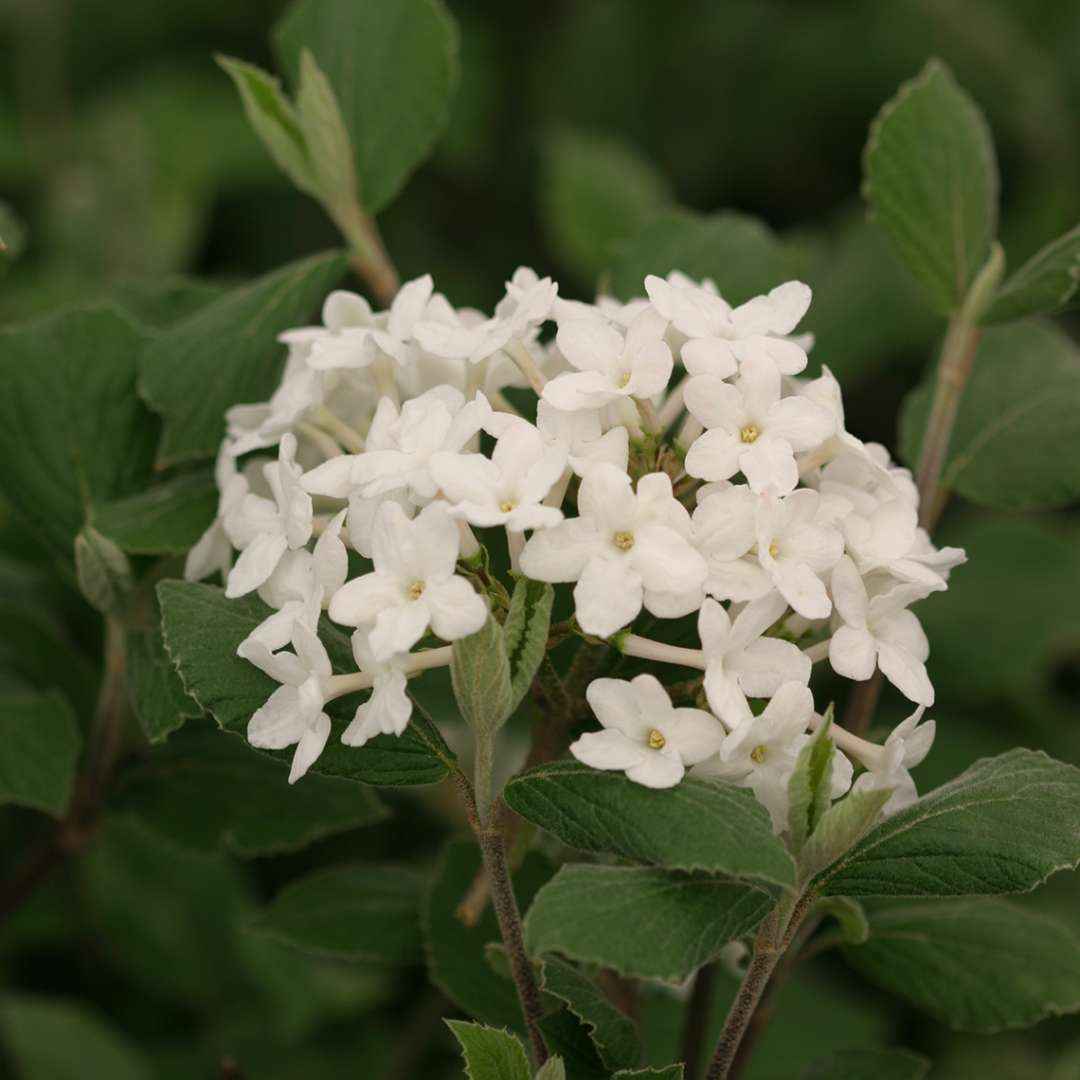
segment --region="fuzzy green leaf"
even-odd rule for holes
[[[1080,943],[1068,928],[1051,919],[1002,900],[980,899],[890,906],[870,913],[870,937],[864,944],[846,947],[845,954],[852,964],[869,979],[956,1029],[986,1033],[1033,1025],[1049,1016],[1080,1012]]]
[[[985,334],[976,353],[973,371],[960,402],[941,482],[979,505],[1008,510],[1048,509],[1068,505],[1080,495],[1080,350],[1069,337],[1052,326],[1031,322],[993,329]],[[931,381],[919,386],[905,402],[901,424],[901,450],[907,462],[917,462],[933,393]]]
[[[1038,252],[1005,281],[994,298],[990,307],[981,320],[984,325],[1053,313],[1066,307],[1075,299],[1080,283],[1080,224]]]
[[[795,267],[791,255],[777,237],[756,218],[729,212],[706,216],[683,210],[672,209],[659,212],[634,236],[624,244],[612,269],[611,285],[614,293],[625,300],[645,295],[644,278],[651,274],[663,275],[677,269],[693,278],[713,278],[725,300],[737,304],[764,293],[794,275]]]
[[[634,861],[676,869],[718,872],[784,885],[794,885],[794,865],[784,846],[774,834],[769,815],[748,790],[710,781],[688,778],[673,789],[659,791],[643,787],[616,773],[598,771],[567,761],[537,767],[509,780],[503,796],[514,811],[579,850],[616,854]]]
[[[186,692],[226,730],[244,736],[250,717],[279,685],[248,662],[236,656],[236,647],[271,611],[256,597],[227,600],[222,589],[213,586],[172,580],[160,582],[158,590],[166,648],[181,676]],[[428,784],[444,780],[454,759],[430,722],[415,705],[413,718],[401,737],[381,735],[359,748],[346,747],[339,740],[346,721],[334,716],[334,729],[313,771],[376,785]],[[333,661],[352,660],[348,640],[339,630],[327,624],[319,631]],[[291,759],[292,750],[267,752],[280,759]]]
[[[127,640],[127,672],[132,705],[143,732],[152,743],[159,742],[183,726],[186,721],[202,715],[201,707],[185,692],[182,682],[165,649],[159,626],[150,630],[129,634]]]
[[[201,470],[180,474],[126,498],[101,505],[95,515],[95,527],[127,553],[157,555],[184,553],[196,542],[215,517],[218,500],[217,486],[211,471]]]
[[[903,84],[874,120],[864,154],[864,193],[875,219],[883,227],[911,274],[924,285],[936,309],[944,314],[958,307],[988,255],[997,223],[998,178],[992,138],[982,113],[941,61],[931,60],[919,75]]]
[[[0,332],[0,450],[6,465],[0,473],[0,492],[56,554],[70,561],[76,536],[85,523],[94,523],[97,506],[142,489],[150,480],[157,432],[154,418],[135,394],[138,358],[146,340],[144,333],[115,305],[101,304],[65,312],[35,323]]]
[[[831,706],[825,715],[825,720],[800,752],[788,786],[789,797],[788,834],[793,850],[798,853],[814,831],[823,814],[829,809],[831,802],[832,768],[834,744],[829,732],[832,721]]]
[[[500,1030],[469,1022],[456,1020],[444,1021],[460,1044],[469,1080],[530,1080],[530,1069],[523,1045],[516,1036],[505,1030]]]
[[[427,156],[446,123],[458,75],[456,27],[440,1],[429,0],[294,0],[273,32],[276,51],[294,86],[298,85],[302,50],[308,48],[333,89],[352,145],[361,203],[366,211],[376,214],[393,199],[415,169]]]
[[[147,1061],[113,1029],[107,1018],[85,1008],[76,1002],[42,996],[6,995],[0,1006],[0,1024],[8,1050],[22,1080],[88,1080],[91,1076],[112,1080],[149,1080],[153,1074]]]
[[[845,797],[828,807],[815,830],[799,854],[799,872],[801,881],[808,881],[834,863],[858,841],[875,822],[891,794],[891,789],[877,789],[866,791],[851,791]]]
[[[800,1074],[799,1080],[922,1080],[929,1072],[930,1062],[921,1056],[905,1050],[868,1049],[841,1050],[815,1062]]]
[[[540,890],[525,919],[526,936],[532,953],[557,952],[573,960],[609,967],[625,975],[679,982],[715,957],[726,944],[751,931],[772,905],[768,894],[750,886],[703,875],[692,875],[644,867],[568,864]]]
[[[225,410],[234,404],[264,401],[271,395],[283,367],[285,349],[276,339],[280,332],[305,322],[342,275],[346,260],[337,252],[329,252],[292,263],[230,292],[157,335],[145,349],[140,359],[142,393],[152,408],[164,417],[164,429],[157,463],[162,466],[215,455],[223,436]]]
[[[134,582],[132,569],[128,558],[117,545],[90,525],[84,525],[76,537],[73,548],[77,583],[84,598],[99,612],[106,615],[119,611],[129,598]]]
[[[252,928],[303,951],[355,961],[394,965],[410,965],[420,961],[422,944],[418,910],[423,879],[415,870],[397,865],[357,864],[324,869],[289,883],[253,921]]]
[[[670,192],[664,175],[630,145],[610,136],[563,130],[548,136],[541,149],[540,208],[545,231],[552,248],[562,261],[584,279],[593,282],[609,269],[616,257],[618,245],[636,234],[653,214],[670,201]]]
[[[58,693],[52,692],[40,695],[6,693],[0,696],[0,736],[4,749],[0,757],[0,805],[15,804],[42,811],[58,818],[64,814],[72,793],[81,741],[78,725],[70,706]]]
[[[235,736],[204,725],[191,725],[119,778],[113,808],[136,817],[143,824],[180,845],[209,852],[223,845],[240,855],[255,856],[299,850],[318,839],[384,819],[387,811],[372,792],[336,777],[312,775],[308,782],[288,786],[286,765],[252,749]]]
[[[1016,748],[997,757],[979,760],[961,775],[875,827],[821,878],[821,892],[854,896],[919,896],[938,897],[1028,892],[1057,871],[1080,865],[1080,769],[1053,760],[1041,752]]]
[[[483,627],[478,631],[453,643],[450,670],[455,699],[462,716],[475,732],[496,733],[507,720],[512,710],[511,668],[504,643],[503,630],[490,613]]]
[[[632,1067],[638,1063],[642,1050],[634,1022],[608,999],[586,975],[576,968],[557,957],[547,955],[542,962],[541,989],[564,1003],[568,1008],[586,1027],[602,1063],[611,1070]]]
[[[319,186],[308,145],[296,109],[282,90],[278,79],[254,65],[226,56],[217,56],[216,60],[232,79],[241,97],[246,115],[252,128],[274,161],[300,190],[318,196]]]
[[[503,641],[510,668],[511,691],[510,698],[510,713],[516,709],[528,691],[547,650],[547,641],[555,589],[550,584],[518,577],[511,599],[511,603],[503,628]]]

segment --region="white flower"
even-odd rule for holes
[[[834,525],[833,510],[818,493],[808,489],[800,489],[781,499],[761,495],[756,516],[757,552],[758,562],[770,582],[797,613],[808,619],[825,618],[831,613],[832,605],[820,576],[835,565],[844,552],[843,538]]]
[[[665,390],[673,369],[671,351],[663,339],[667,322],[652,310],[644,310],[631,324],[624,334],[600,317],[573,319],[560,324],[556,340],[559,350],[577,371],[560,374],[546,383],[543,398],[559,409],[572,410],[599,407],[623,397],[649,398]]]
[[[416,337],[422,347],[433,355],[475,363],[486,360],[504,348],[515,338],[526,342],[534,336],[537,328],[548,318],[557,295],[558,287],[549,277],[541,279],[529,268],[520,266],[506,286],[506,294],[496,307],[493,317],[486,320],[470,312],[457,313],[445,312],[437,319],[430,318],[416,325]]]
[[[396,653],[384,661],[377,660],[367,641],[367,633],[358,629],[352,636],[352,651],[360,671],[371,676],[372,691],[368,699],[357,707],[354,717],[342,734],[342,743],[354,747],[363,746],[368,740],[380,734],[401,735],[407,726],[412,712],[412,703],[406,691],[407,681],[406,672],[410,658],[408,653]]]
[[[642,674],[629,681],[606,678],[595,679],[587,688],[586,699],[605,730],[583,734],[569,749],[579,761],[594,768],[624,771],[629,779],[650,788],[668,788],[680,783],[686,768],[715,755],[722,745],[725,733],[721,724],[708,712],[691,708],[674,708],[666,691],[653,675]]]
[[[926,707],[920,706],[891,732],[883,746],[874,755],[864,755],[867,770],[858,777],[853,786],[853,791],[892,789],[892,795],[881,810],[884,815],[895,813],[916,802],[917,790],[909,771],[923,761],[930,749],[935,735],[936,723],[932,720],[919,724]]]
[[[315,633],[300,621],[293,626],[292,643],[296,653],[281,652],[271,653],[262,642],[248,640],[237,652],[282,685],[251,717],[247,730],[247,739],[252,746],[263,749],[281,749],[296,745],[289,777],[290,785],[302,777],[321,754],[331,731],[331,720],[324,710],[327,686],[333,672],[326,650]]]
[[[248,493],[250,488],[246,478],[236,469],[236,460],[226,439],[222,444],[216,459],[215,476],[219,497],[217,516],[189,552],[185,561],[184,576],[187,581],[201,580],[216,572],[225,580],[228,576],[232,563],[233,548],[224,526],[224,518]]]
[[[688,411],[708,429],[692,443],[685,462],[688,474],[707,480],[725,480],[741,470],[753,492],[761,492],[771,488],[778,494],[785,494],[795,489],[799,478],[795,453],[816,447],[832,434],[835,420],[827,410],[802,396],[781,397],[780,375],[772,361],[761,353],[751,353],[744,362],[734,386],[713,375],[695,375],[687,381],[685,400]]]
[[[775,830],[779,833],[786,829],[789,803],[788,785],[801,751],[810,738],[807,729],[814,712],[813,697],[808,687],[797,682],[787,682],[780,686],[761,714],[746,720],[725,738],[717,759],[706,764],[701,771],[749,788],[770,813]]]
[[[769,581],[758,562],[750,553],[757,540],[756,525],[758,499],[746,485],[734,485],[721,482],[703,487],[698,493],[699,503],[693,514],[693,532],[695,545],[706,561],[708,569],[705,591],[716,599],[742,602],[759,597],[770,589]]]
[[[323,305],[322,318],[326,332],[312,338],[307,362],[313,370],[360,369],[368,367],[377,355],[372,332],[376,328],[377,321],[366,299],[359,295],[345,290],[337,290],[330,293]]]
[[[450,513],[480,527],[503,525],[510,531],[519,532],[552,526],[562,519],[562,511],[541,502],[563,473],[566,463],[566,454],[558,448],[546,448],[538,430],[523,419],[510,418],[510,422],[500,425],[500,433],[490,459],[479,454],[436,453],[431,457],[430,468],[433,479],[451,505]]]
[[[249,593],[268,579],[287,550],[301,548],[308,542],[312,531],[313,511],[311,497],[300,485],[301,469],[295,462],[296,440],[289,432],[281,438],[278,461],[265,464],[263,472],[272,494],[272,500],[248,492],[230,507],[224,518],[224,528],[232,542],[241,552],[227,579],[226,596],[232,599]]]
[[[706,665],[704,685],[710,708],[730,728],[734,728],[752,716],[747,697],[768,698],[775,694],[781,685],[788,682],[808,684],[812,667],[810,659],[792,643],[762,635],[786,611],[787,603],[778,593],[771,593],[749,603],[732,619],[722,606],[714,600],[706,599],[700,610],[698,628]]]
[[[411,522],[397,503],[387,502],[380,509],[373,532],[373,572],[346,583],[330,600],[329,617],[340,624],[358,628],[373,625],[368,640],[373,658],[383,663],[396,653],[408,652],[430,626],[436,635],[450,642],[478,631],[487,617],[487,606],[468,581],[454,574],[459,548],[459,532],[444,504],[430,503]]]
[[[448,386],[440,386],[404,403],[398,415],[393,404],[383,398],[378,411],[380,448],[368,448],[363,453],[332,458],[304,475],[303,486],[310,493],[345,499],[355,492],[368,499],[404,488],[415,502],[422,503],[436,496],[437,486],[430,474],[429,461],[436,451],[459,452],[478,432],[490,416],[491,408],[483,394],[467,404],[460,391]]]
[[[415,360],[414,335],[416,327],[423,317],[432,298],[433,282],[430,273],[403,284],[395,296],[385,320],[385,328],[372,330],[371,335],[380,350],[391,357],[400,365],[405,365]]]
[[[625,472],[628,464],[629,446],[629,431],[624,425],[617,425],[604,432],[600,409],[584,409],[568,411],[557,408],[548,401],[541,398],[537,404],[537,427],[546,444],[562,448],[566,454],[570,468],[580,477],[593,465],[602,462],[608,463]]]
[[[695,608],[706,573],[705,562],[689,543],[690,516],[671,494],[670,478],[660,472],[641,477],[635,496],[628,476],[611,465],[598,464],[587,472],[579,487],[578,502],[579,516],[533,534],[523,550],[520,563],[523,573],[537,580],[556,582],[578,581],[574,591],[577,621],[586,632],[606,638],[633,620],[643,606],[665,617],[671,617],[671,605],[690,597],[682,615]]]
[[[917,585],[896,585],[871,599],[853,561],[844,555],[833,570],[831,583],[835,612],[843,624],[835,628],[829,646],[830,664],[837,673],[857,681],[868,679],[876,667],[911,701],[926,707],[934,703],[934,691],[925,668],[929,645],[917,617],[905,608],[913,602],[926,597],[931,590]]]
[[[342,511],[327,525],[311,552],[304,548],[286,552],[272,574],[258,589],[259,597],[276,611],[249,633],[247,641],[258,641],[272,652],[282,648],[291,640],[295,623],[300,621],[312,631],[317,633],[320,612],[333,594],[346,580],[348,568],[348,554],[339,534],[346,514]]]
[[[751,352],[766,355],[779,373],[796,374],[807,365],[806,353],[799,345],[783,337],[793,331],[808,309],[812,297],[809,287],[796,281],[786,283],[733,309],[718,295],[711,281],[698,286],[681,275],[671,275],[667,280],[651,275],[645,278],[646,290],[655,309],[689,340],[682,346],[681,357],[690,374],[708,374],[723,378],[732,374]]]

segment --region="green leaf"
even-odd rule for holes
[[[844,949],[848,959],[865,977],[954,1028],[983,1033],[1033,1025],[1047,1017],[1080,1011],[1080,943],[1069,929],[1055,921],[1005,901],[983,899],[890,906],[871,913],[869,941]]]
[[[864,908],[858,901],[848,897],[835,896],[822,899],[816,906],[816,910],[831,916],[838,922],[844,942],[857,945],[866,941],[869,935],[869,923]]]
[[[351,238],[358,236],[362,227],[352,152],[349,137],[333,90],[308,49],[303,49],[301,54],[299,87],[297,95],[297,110],[317,184],[320,199],[345,236]]]
[[[714,280],[725,299],[732,303],[739,303],[769,290],[792,276],[795,269],[791,255],[769,229],[755,218],[730,212],[704,216],[683,210],[673,209],[658,213],[624,245],[612,269],[611,285],[614,293],[624,299],[644,296],[644,278],[651,274],[664,275],[676,269],[696,279],[708,277]]]
[[[493,970],[485,954],[485,945],[501,940],[494,912],[488,903],[476,926],[467,926],[456,916],[456,910],[472,885],[480,866],[479,849],[469,837],[458,837],[449,840],[443,850],[423,902],[422,915],[430,980],[467,1014],[489,1024],[508,1027],[522,1035],[525,1029],[513,984]],[[540,885],[551,876],[551,867],[538,853],[529,853],[514,874],[514,887],[520,910],[526,910]]]
[[[490,614],[480,631],[453,642],[450,670],[455,699],[461,714],[477,734],[497,732],[509,717],[512,707],[511,671],[501,627]]]
[[[275,338],[284,330],[303,323],[342,276],[345,258],[335,251],[291,263],[231,292],[157,335],[144,350],[140,360],[142,393],[152,408],[164,417],[164,430],[158,454],[159,467],[215,455],[224,433],[224,413],[232,405],[266,400],[272,392],[282,369],[285,351]]]
[[[612,1080],[683,1080],[684,1074],[684,1068],[681,1062],[663,1067],[654,1067],[632,1070],[621,1070],[613,1075]]]
[[[565,1003],[569,1010],[586,1026],[601,1061],[609,1070],[633,1067],[640,1059],[642,1050],[635,1023],[608,999],[589,978],[576,968],[557,957],[547,955],[542,962],[541,989]]]
[[[206,469],[180,474],[126,498],[101,505],[95,515],[95,528],[130,554],[160,555],[185,553],[196,542],[216,516],[218,493],[213,474]]]
[[[1075,298],[1080,282],[1080,224],[1039,251],[1002,285],[989,308],[980,321],[985,325],[1024,318],[1035,315],[1051,314],[1064,308]]]
[[[580,850],[616,854],[631,860],[675,869],[719,872],[785,885],[794,885],[794,864],[780,840],[774,835],[769,814],[747,790],[711,781],[689,778],[674,788],[661,791],[645,788],[616,773],[596,771],[572,761],[539,766],[509,780],[503,796],[514,812],[550,832],[565,843]]]
[[[957,308],[989,254],[997,223],[998,178],[992,138],[981,112],[940,61],[931,59],[920,74],[902,85],[894,98],[885,104],[872,124],[864,155],[864,193],[876,221],[883,227],[910,272],[925,287],[935,308],[945,314]]]
[[[553,1056],[548,1059],[535,1074],[534,1080],[566,1080],[566,1070],[565,1065],[561,1057]]]
[[[239,738],[201,725],[188,727],[119,778],[113,808],[136,817],[140,822],[180,845],[197,850],[212,851],[224,845],[239,855],[255,856],[299,850],[321,838],[385,819],[387,811],[372,792],[336,777],[312,776],[309,782],[288,786],[286,765],[246,746]]]
[[[823,814],[830,808],[834,744],[829,732],[832,722],[832,706],[825,713],[824,721],[801,751],[788,784],[789,799],[788,828],[789,840],[794,851],[799,852],[814,831]]]
[[[800,1074],[799,1080],[922,1080],[929,1072],[931,1063],[921,1056],[905,1050],[868,1049],[842,1050],[815,1062]]]
[[[667,181],[659,170],[627,144],[611,136],[561,130],[545,139],[542,149],[540,188],[540,213],[548,241],[560,260],[586,280],[595,281],[611,267],[619,242],[630,238],[671,199]]]
[[[254,920],[252,928],[301,950],[332,957],[390,965],[408,965],[420,962],[422,951],[419,911],[422,876],[408,867],[374,864],[355,864],[322,870],[288,884]]]
[[[254,65],[234,58],[219,55],[214,59],[232,79],[241,97],[246,115],[254,131],[274,161],[300,190],[318,197],[319,185],[308,144],[295,108],[283,91],[278,79]]]
[[[131,565],[123,551],[111,540],[89,525],[85,525],[76,536],[74,543],[74,556],[77,582],[82,595],[96,610],[106,615],[116,612],[128,601],[134,583]]]
[[[0,741],[5,749],[0,754],[0,804],[16,804],[38,810],[58,818],[63,815],[69,803],[74,783],[81,740],[79,729],[74,715],[66,700],[56,692],[37,695],[6,693],[0,696]]]
[[[509,610],[503,628],[503,642],[509,662],[511,687],[510,706],[511,713],[519,706],[529,689],[546,652],[554,594],[554,589],[550,584],[520,577],[516,581]]]
[[[834,863],[857,842],[877,820],[883,807],[891,795],[891,789],[876,789],[867,791],[852,791],[829,807],[823,815],[816,829],[799,854],[799,867],[800,881],[809,881]]]
[[[530,1080],[530,1068],[523,1045],[516,1036],[505,1030],[499,1030],[474,1023],[456,1020],[445,1020],[461,1047],[469,1080]]]
[[[568,1009],[562,1008],[542,1016],[538,1025],[548,1050],[563,1059],[568,1076],[575,1080],[609,1080],[611,1074],[601,1061],[586,1025]]]
[[[155,420],[135,394],[137,359],[146,337],[116,306],[102,304],[73,310],[21,327],[0,332],[0,451],[6,464],[0,476],[0,492],[56,554],[71,560],[76,535],[86,522],[93,522],[96,506],[141,489],[150,479],[156,436]]]
[[[363,209],[376,214],[396,196],[414,170],[427,156],[446,123],[458,75],[456,27],[440,2],[425,0],[295,0],[274,30],[274,42],[281,64],[297,86],[302,49],[309,49],[335,92],[352,146]]]
[[[567,864],[539,892],[525,918],[526,936],[532,953],[558,952],[578,962],[599,964],[629,976],[680,982],[710,960],[728,943],[753,930],[772,904],[767,893],[746,885],[702,875],[691,875],[643,867]]]
[[[852,848],[823,878],[821,892],[857,896],[956,896],[1028,892],[1053,873],[1080,864],[1080,770],[1032,750],[1015,749],[997,757],[979,760],[960,776],[883,821]]]
[[[220,285],[198,279],[181,276],[174,276],[164,279],[126,281],[115,287],[110,294],[112,299],[138,322],[147,327],[160,330],[188,316],[224,294],[224,289]]]
[[[236,656],[236,647],[271,611],[251,595],[237,600],[226,600],[222,588],[168,579],[157,585],[165,644],[188,693],[202,708],[211,713],[223,729],[244,736],[250,716],[264,703],[278,685],[251,664]],[[377,785],[428,784],[445,779],[454,759],[430,722],[414,704],[414,716],[402,736],[381,735],[359,748],[346,747],[339,740],[346,721],[335,717],[333,730],[325,749],[311,771]],[[352,658],[347,638],[336,628],[324,623],[319,634],[332,657]],[[267,752],[282,760],[290,760],[292,750]]]
[[[22,1080],[86,1080],[90,1077],[101,1077],[110,1080],[150,1080],[152,1074],[148,1064],[135,1049],[116,1034],[108,1020],[75,1001],[21,994],[8,994],[0,1004],[0,1021],[6,1046]]]
[[[1009,510],[1049,509],[1070,504],[1080,493],[1080,350],[1070,338],[1050,325],[1022,323],[987,331],[979,344],[972,373],[960,402],[941,483],[980,505]],[[908,463],[917,461],[933,392],[931,381],[915,389],[904,404],[901,425],[901,451]]]
[[[129,689],[134,712],[146,737],[153,743],[162,741],[171,733],[182,727],[186,721],[202,715],[202,709],[185,691],[179,676],[166,652],[160,628],[156,627],[150,630],[128,634],[126,654]]]

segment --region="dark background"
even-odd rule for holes
[[[898,405],[932,359],[942,329],[866,217],[858,195],[866,128],[882,103],[933,54],[944,58],[985,111],[997,143],[1002,180],[1002,238],[1012,267],[1080,219],[1080,5],[1039,0],[891,0],[887,3],[748,0],[721,3],[553,2],[525,5],[466,0],[449,4],[460,25],[462,75],[449,126],[435,153],[382,218],[387,244],[406,279],[429,270],[454,303],[490,306],[518,263],[556,276],[565,295],[587,296],[648,216],[664,205],[755,214],[779,233],[791,264],[816,290],[807,326],[819,335],[810,367],[826,361],[846,385],[849,429],[895,448]],[[248,129],[232,85],[211,59],[219,51],[273,67],[267,35],[284,4],[211,0],[10,0],[0,12],[0,232],[11,248],[0,260],[0,323],[14,323],[91,296],[150,288],[182,274],[228,284],[339,242],[319,207],[290,188]],[[81,997],[143,1051],[160,1077],[212,1076],[221,1048],[243,1047],[251,1078],[382,1076],[425,1002],[422,976],[326,965],[297,969],[252,958],[236,914],[304,866],[365,854],[429,862],[448,829],[437,794],[393,796],[395,820],[285,859],[192,861],[115,825],[80,872],[56,880],[3,940],[2,974],[22,988]],[[956,572],[950,592],[920,607],[932,644],[939,743],[917,776],[924,789],[958,772],[973,758],[1024,743],[1080,764],[1080,553],[1074,512],[1012,518],[955,502],[943,523],[942,539],[968,546],[971,562]],[[1080,1077],[1080,1026],[1068,1019],[993,1038],[953,1035],[880,995],[828,957],[794,979],[750,1077],[790,1077],[810,1055],[836,1045],[900,1043],[928,1052],[940,1078]],[[0,602],[8,611],[45,613],[88,658],[97,655],[96,620],[55,577],[35,542],[0,518]],[[47,647],[10,619],[0,633],[0,682],[43,687],[54,680]],[[1055,909],[1080,930],[1075,877],[1065,876],[1027,902]],[[654,1008],[645,1023],[656,1060],[669,1060],[673,1008]],[[413,1076],[456,1075],[448,1035],[425,1033],[435,1052]],[[12,814],[0,835],[19,836],[30,816]],[[881,718],[895,722],[904,706],[887,695]]]

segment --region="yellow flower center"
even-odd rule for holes
[[[753,423],[749,423],[741,429],[740,434],[741,441],[746,444],[750,444],[756,441],[760,435],[760,431],[757,425]]]
[[[766,759],[768,755],[768,750],[767,746],[763,744],[759,744],[753,748],[750,754],[751,759],[757,764],[762,764]]]
[[[774,540],[768,545],[768,552],[769,556],[775,559],[778,555],[779,551],[779,544]]]
[[[624,530],[620,530],[615,533],[613,537],[613,542],[616,547],[623,551],[629,551],[634,545],[634,536],[632,532]]]
[[[620,376],[618,381],[618,385],[621,389],[627,386],[631,378],[631,371],[624,371]]]
[[[663,749],[666,744],[665,736],[658,730],[654,728],[649,731],[647,739],[647,744],[649,748],[658,751]]]
[[[500,502],[500,511],[504,513],[509,513],[516,509],[517,505],[516,501],[508,499]]]
[[[414,601],[419,599],[425,591],[425,583],[420,580],[414,580],[409,585],[406,591],[409,599]]]

